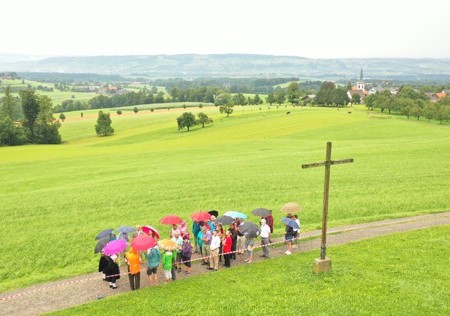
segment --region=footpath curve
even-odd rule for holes
[[[49,282],[35,285],[21,289],[0,294],[0,315],[37,315],[79,305],[105,297],[129,291],[128,277],[124,274],[118,282],[118,289],[114,290],[109,289],[106,282],[102,281],[98,272],[58,281]],[[417,216],[330,228],[327,237],[327,246],[337,245],[394,233],[429,228],[429,227],[450,225],[450,211],[440,213],[421,215]],[[320,248],[320,229],[300,234],[300,246],[293,252],[303,252]],[[183,273],[176,275],[178,279],[206,273],[205,266],[200,265],[197,260],[193,265],[192,275],[187,276]],[[276,247],[272,246],[270,250],[271,257],[275,258],[284,255],[285,247]],[[238,255],[236,261],[232,261],[232,266],[244,264],[244,255]],[[148,287],[148,280],[144,271],[141,275],[141,287]],[[265,260],[259,257],[259,251],[254,254],[254,261]],[[158,269],[160,273],[159,277],[160,283],[164,280],[162,269]],[[275,239],[274,243],[281,243],[282,239]],[[127,272],[123,266],[121,272]],[[219,271],[223,268],[219,265]]]

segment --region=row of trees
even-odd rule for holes
[[[386,109],[389,114],[394,113],[404,115],[409,119],[411,116],[420,119],[420,117],[424,117],[429,120],[433,119],[441,122],[450,120],[450,97],[446,96],[436,103],[431,102],[428,96],[424,93],[420,91],[418,92],[410,87],[402,87],[394,97],[389,90],[387,90],[370,95],[365,98],[366,107],[372,110],[375,109],[380,109],[383,113]]]
[[[186,127],[188,132],[190,129],[190,127],[197,125],[202,125],[202,128],[207,124],[213,123],[213,119],[209,117],[204,113],[201,113],[203,112],[197,114],[197,120],[195,116],[195,115],[190,112],[184,112],[182,115],[177,118],[177,121],[178,129],[181,130]]]
[[[35,91],[31,90],[24,90],[19,93],[20,98],[13,97],[8,86],[5,91],[2,100],[0,111],[0,145],[19,145],[27,143],[50,144],[57,144],[61,142],[61,137],[59,133],[60,123],[53,116],[52,112],[53,104],[51,99],[47,95],[40,96],[36,95]]]

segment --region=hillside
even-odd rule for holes
[[[188,77],[243,76],[295,76],[303,78],[351,79],[357,77],[362,67],[369,78],[436,81],[450,81],[450,59],[394,59],[390,58],[366,59],[312,59],[294,56],[284,56],[241,54],[223,54],[211,55],[186,54],[182,55],[115,56],[61,57],[42,58],[37,60],[27,56],[3,56],[0,60],[0,71],[82,73],[113,74],[140,77]]]

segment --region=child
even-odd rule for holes
[[[226,267],[230,267],[230,261],[232,254],[231,255],[233,240],[232,242],[231,232],[232,231],[228,230],[226,232],[226,237],[224,238],[223,245],[224,260],[225,262],[224,266]]]
[[[162,266],[164,271],[166,282],[168,282],[172,281],[172,275],[173,259],[173,255],[172,251],[168,250],[166,250],[163,255],[162,258]]]
[[[186,269],[185,273],[190,275],[191,271],[191,261],[192,251],[192,245],[190,244],[190,240],[186,236],[183,238],[182,253],[182,262],[183,260],[185,267],[186,265]]]

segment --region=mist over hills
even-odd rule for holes
[[[31,72],[88,73],[154,78],[177,77],[183,78],[202,77],[222,77],[283,76],[322,79],[348,79],[358,77],[361,67],[366,77],[373,78],[434,81],[450,81],[450,59],[375,58],[319,59],[313,59],[294,56],[284,56],[245,54],[191,54],[169,55],[125,56],[88,56],[54,57],[42,58],[24,55],[0,55],[0,71]]]

